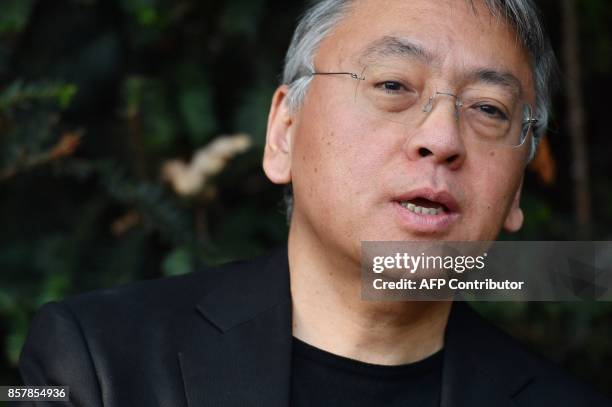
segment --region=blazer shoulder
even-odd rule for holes
[[[530,355],[532,370],[534,375],[533,382],[533,386],[529,386],[519,396],[519,398],[534,398],[538,400],[555,400],[556,406],[573,406],[612,407],[612,400],[608,398],[601,393],[591,384],[584,379],[568,372],[566,368],[548,359],[530,352],[531,351],[523,351]]]
[[[534,352],[519,340],[480,315],[476,315],[473,323],[480,328],[475,331],[479,333],[478,349],[489,360],[480,362],[485,365],[490,364],[487,368],[488,374],[495,375],[506,368],[511,372],[523,374],[530,378],[526,383],[516,394],[516,399],[520,405],[530,406],[534,405],[577,406],[585,405],[592,406],[612,406],[612,400],[606,398],[591,385],[584,380],[569,373],[566,368]]]
[[[68,297],[59,302],[74,312],[77,318],[89,312],[94,312],[98,315],[103,312],[110,315],[117,315],[117,312],[129,312],[136,315],[143,311],[149,314],[154,314],[160,311],[166,313],[187,307],[193,308],[199,299],[214,289],[226,279],[237,273],[243,273],[256,267],[257,261],[241,260],[213,267],[206,267],[190,273],[182,275],[134,282],[119,286],[76,295]]]

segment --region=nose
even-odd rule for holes
[[[428,160],[440,165],[446,166],[452,170],[459,169],[465,160],[467,151],[460,133],[460,126],[457,107],[454,98],[445,97],[435,101],[431,100],[423,110],[423,119],[407,130],[409,135],[404,146],[406,154],[411,161]],[[451,94],[443,94],[449,96],[455,96]]]

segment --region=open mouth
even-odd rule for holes
[[[404,208],[411,212],[416,214],[436,216],[453,214],[459,212],[459,205],[452,195],[446,191],[440,191],[436,192],[428,188],[415,190],[395,198],[395,201]]]
[[[444,204],[421,197],[418,197],[413,199],[403,201],[399,201],[400,205],[405,208],[412,212],[417,214],[430,215],[440,215],[450,211]]]
[[[435,234],[442,234],[448,232],[460,217],[462,211],[459,203],[450,192],[443,190],[436,191],[431,188],[426,187],[413,190],[393,197],[393,202],[398,216],[397,218],[401,227],[410,232],[416,233]]]

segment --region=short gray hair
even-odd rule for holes
[[[519,38],[531,57],[536,98],[535,112],[537,112],[538,124],[533,134],[530,158],[533,158],[538,143],[546,131],[550,112],[552,80],[556,71],[556,60],[548,38],[543,29],[538,9],[532,0],[483,0],[493,16],[504,18],[516,32]],[[332,31],[336,25],[347,13],[354,0],[320,0],[314,2],[299,21],[286,55],[282,79],[282,83],[288,86],[288,106],[295,111],[301,106],[312,78],[310,73],[314,71],[314,57],[320,44]],[[466,0],[474,7],[473,0]]]
[[[548,38],[543,28],[538,9],[533,0],[483,0],[492,15],[504,19],[515,31],[519,40],[530,55],[536,96],[535,110],[538,123],[532,133],[529,160],[534,157],[539,142],[546,132],[551,106],[551,99],[553,80],[557,71],[556,59]],[[341,19],[346,16],[355,0],[315,0],[299,20],[286,55],[282,78],[282,83],[288,86],[287,102],[290,109],[296,111],[301,105],[306,95],[314,70],[314,58],[320,43],[330,34]],[[290,220],[293,203],[293,195],[290,184],[285,191],[285,199],[288,220]],[[474,0],[466,0],[475,11]]]

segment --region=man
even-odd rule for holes
[[[548,363],[524,351],[514,340],[482,321],[466,304],[449,302],[378,302],[361,300],[360,243],[367,240],[494,240],[502,228],[516,232],[524,221],[519,202],[523,171],[547,122],[548,84],[553,58],[530,1],[327,0],[315,4],[300,22],[287,55],[283,85],[272,96],[263,166],[271,182],[293,186],[288,250],[257,261],[232,264],[216,270],[108,290],[47,305],[37,314],[21,358],[21,371],[26,384],[70,385],[72,404],[86,406],[287,406],[326,405],[510,406],[604,406],[607,402]]]

